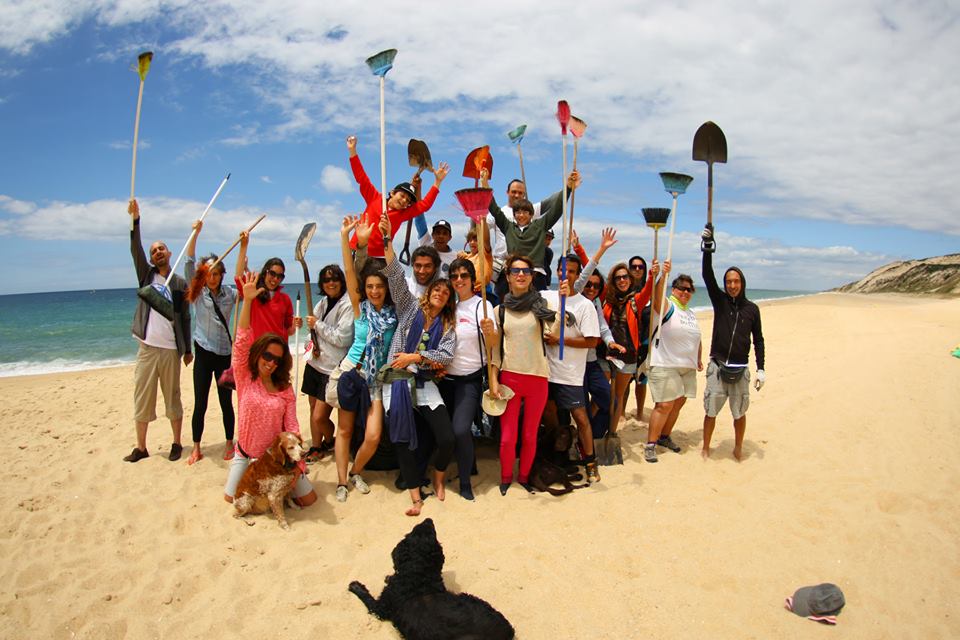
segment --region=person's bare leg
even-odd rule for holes
[[[203,458],[201,450],[201,446],[200,442],[194,442],[192,451],[190,456],[187,462],[188,465],[192,465],[198,461]]]
[[[612,435],[616,434],[618,425],[624,411],[624,399],[630,379],[633,377],[629,374],[616,373],[613,379],[613,387],[611,397],[613,403],[617,403],[615,407],[611,407],[610,420],[608,431]]]
[[[420,515],[423,505],[423,501],[419,487],[408,490],[412,501],[412,506],[405,511],[406,515],[414,517]]]
[[[338,485],[347,485],[347,471],[350,455],[350,444],[356,413],[340,409],[338,411],[338,425],[337,434],[335,442],[335,460],[337,469],[338,481]]]
[[[647,443],[655,443],[659,438],[673,409],[674,401],[656,402],[652,412],[648,428],[648,432]]]
[[[172,430],[173,434],[173,444],[181,444],[181,439],[182,425],[183,421],[182,416],[179,418],[170,420]]]
[[[579,407],[571,410],[571,414],[578,429],[578,437],[584,456],[588,457],[594,455],[594,444],[591,426],[585,407]]]
[[[321,436],[317,406],[317,398],[308,395],[308,399],[310,410],[311,447],[319,447]]]
[[[135,421],[136,434],[137,440],[137,448],[145,452],[147,451],[146,441],[148,425],[148,422],[140,421]]]
[[[435,494],[438,500],[444,501],[445,497],[445,480],[446,472],[444,471],[434,470],[434,477],[433,486]]]
[[[643,412],[645,401],[647,385],[645,384],[635,383],[636,414],[636,419],[639,421],[644,422]]]
[[[686,401],[686,397],[682,396],[673,401],[673,406],[658,436],[669,436],[673,429],[678,418],[680,412]]]
[[[307,494],[298,498],[293,498],[296,503],[301,507],[307,507],[313,504],[317,501],[318,497],[315,491],[316,490],[312,490]]]
[[[716,422],[716,417],[712,417],[705,415],[703,423],[703,443],[701,453],[702,457],[706,459],[710,457],[710,445]]]
[[[317,401],[317,407],[318,419],[321,437],[325,441],[333,441],[334,435],[334,424],[330,418],[333,407],[325,402]]]
[[[559,424],[558,410],[554,400],[548,399],[543,412],[542,418],[544,426],[551,428],[556,428]]]
[[[746,423],[746,415],[734,420],[735,438],[734,457],[738,462],[742,461],[742,446],[745,435]]]
[[[348,475],[357,475],[362,473],[366,464],[372,457],[378,448],[381,436],[383,417],[383,401],[378,399],[373,402],[368,414],[364,439],[362,444],[355,457],[353,467]]]

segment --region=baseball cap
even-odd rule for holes
[[[825,583],[815,586],[809,586],[798,589],[791,598],[786,598],[785,607],[792,612],[800,616],[819,622],[833,625],[837,623],[836,617],[845,605],[845,599],[843,593],[836,585],[829,583]]]
[[[417,198],[414,190],[410,182],[403,182],[398,184],[394,187],[394,191],[400,191],[406,194],[410,197],[412,204],[417,202]]]
[[[451,225],[448,221],[441,219],[433,224],[432,229],[436,229],[439,227],[444,228],[452,234],[452,229]]]

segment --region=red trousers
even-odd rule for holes
[[[512,483],[518,433],[518,424],[521,405],[523,406],[523,418],[519,473],[519,482],[527,483],[536,452],[537,433],[547,399],[548,391],[548,382],[546,378],[504,371],[500,373],[499,382],[512,390],[515,395],[508,403],[505,411],[500,420],[501,433],[500,446],[501,483]]]

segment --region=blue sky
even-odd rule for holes
[[[176,253],[225,173],[234,176],[206,221],[199,251],[221,251],[261,212],[269,216],[255,233],[250,252],[253,265],[278,254],[294,272],[293,245],[305,221],[320,225],[307,254],[312,270],[339,258],[336,230],[343,215],[363,209],[348,167],[344,138],[356,132],[370,177],[379,184],[378,84],[362,60],[389,46],[401,51],[387,78],[388,184],[409,178],[405,146],[411,136],[428,141],[435,162],[446,160],[455,168],[428,219],[450,218],[457,241],[468,227],[451,194],[473,182],[459,176],[467,151],[490,143],[494,157],[493,188],[502,201],[507,181],[520,173],[516,154],[505,133],[523,122],[529,126],[522,146],[530,193],[536,200],[560,188],[562,161],[556,102],[563,98],[589,126],[578,156],[585,183],[576,198],[575,227],[590,247],[604,225],[616,225],[621,239],[611,258],[652,254],[652,233],[642,223],[640,207],[671,205],[656,173],[667,170],[692,174],[696,180],[680,200],[673,252],[678,269],[699,273],[699,232],[706,218],[706,164],[689,159],[693,132],[706,119],[719,123],[728,138],[729,162],[715,167],[714,219],[718,230],[718,265],[738,264],[754,287],[817,290],[854,280],[886,262],[956,252],[960,220],[951,187],[960,157],[960,84],[954,70],[960,59],[958,7],[940,2],[857,2],[765,3],[552,2],[516,1],[504,6],[391,2],[207,2],[5,0],[0,5],[0,262],[7,269],[0,293],[135,286],[125,216],[138,77],[130,68],[143,49],[156,52],[144,93],[137,180],[145,241],[164,238]]]

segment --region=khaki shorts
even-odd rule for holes
[[[697,385],[696,376],[696,370],[691,368],[681,368],[654,366],[648,372],[648,388],[654,402],[670,402],[680,397],[695,398]]]
[[[165,416],[171,420],[181,419],[183,415],[180,393],[180,358],[177,349],[163,349],[140,343],[136,361],[134,399],[134,421],[139,422],[150,422],[156,420],[157,385],[158,381],[165,403]]]
[[[721,380],[718,365],[711,359],[706,370],[706,386],[704,398],[704,404],[705,412],[708,417],[716,417],[719,413],[729,398],[730,408],[733,418],[737,420],[745,415],[749,406],[750,372],[746,367],[743,375],[737,383],[727,383]]]

